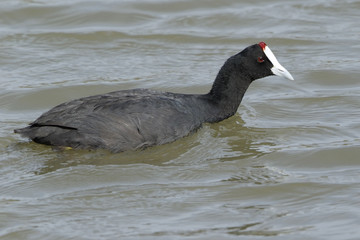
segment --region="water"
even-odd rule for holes
[[[360,2],[355,0],[234,1],[196,0],[87,1],[1,0],[0,6],[0,239],[281,239],[359,239],[360,205],[360,119],[359,24]],[[173,143],[141,151],[113,154],[103,151],[55,151],[48,147],[29,142],[13,133],[13,129],[22,127],[56,104],[75,98],[121,89],[146,88],[188,93],[204,93],[208,91],[219,68],[228,57],[259,41],[266,41],[280,61],[294,76],[295,82],[271,77],[254,82],[246,94],[236,116],[219,123],[205,126],[194,134]]]

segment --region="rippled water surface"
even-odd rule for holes
[[[360,239],[360,122],[359,23],[360,1],[314,0],[239,1],[191,0],[90,1],[85,0],[1,0],[0,6],[0,239],[335,239]],[[208,91],[220,67],[228,57],[259,41],[266,41],[280,61],[294,76],[295,82],[273,77],[253,82],[235,116],[216,124],[207,124],[194,134],[173,143],[141,151],[110,154],[105,151],[58,151],[28,141],[13,133],[13,129],[25,126],[45,111],[59,103],[84,96],[131,88],[145,88],[188,93],[204,93]]]

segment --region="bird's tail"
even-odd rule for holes
[[[30,126],[27,127],[13,130],[15,131],[13,132],[22,135],[20,136],[26,137],[30,137],[32,131],[31,130]]]

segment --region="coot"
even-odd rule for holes
[[[210,91],[206,94],[186,94],[156,91],[147,89],[137,89],[117,91],[104,94],[86,97],[63,103],[46,112],[28,126],[14,131],[38,143],[62,147],[69,147],[79,149],[105,149],[115,152],[138,149],[168,143],[185,136],[200,128],[204,122],[212,123],[221,121],[235,114],[242,99],[251,82],[257,79],[272,75],[277,75],[293,80],[291,75],[278,61],[268,46],[263,41],[248,47],[239,53],[229,58],[221,68]]]

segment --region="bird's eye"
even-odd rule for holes
[[[258,63],[263,63],[265,61],[262,57],[258,57],[257,60]]]

